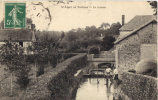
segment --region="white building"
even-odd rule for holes
[[[4,44],[5,42],[5,40],[7,40],[11,38],[12,40],[19,43],[19,45],[20,45],[25,48],[25,54],[29,54],[29,52],[27,52],[26,47],[27,47],[33,43],[31,42],[35,42],[36,41],[34,31],[34,27],[31,27],[31,29],[25,28],[27,29],[0,29],[0,45]],[[31,25],[34,26],[34,24]]]

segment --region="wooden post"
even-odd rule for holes
[[[37,59],[35,59],[35,79],[37,79]]]
[[[12,92],[12,86],[13,88],[12,83],[13,76],[12,67],[12,60],[11,62],[11,97],[13,95]]]
[[[116,69],[118,69],[118,47],[116,45],[115,53],[115,57]]]

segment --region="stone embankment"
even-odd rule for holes
[[[158,80],[157,78],[145,75],[137,74],[129,72],[127,72],[123,71],[122,78],[123,76],[121,86],[121,93],[119,94],[122,94],[122,98],[124,98],[124,100],[157,100],[157,84]]]
[[[64,91],[68,93],[68,95],[73,90],[73,86],[70,85],[72,85],[71,82],[77,84],[81,76],[82,78],[82,73],[78,73],[77,77],[76,75],[75,77],[74,74],[77,73],[77,71],[85,66],[87,62],[87,54],[83,53],[81,54],[77,54],[79,55],[70,58],[66,60],[61,63],[60,62],[57,66],[46,73],[38,77],[38,82],[33,85],[29,86],[28,87],[25,94],[21,97],[21,99],[30,100],[52,100],[52,97],[55,97],[55,95],[59,95],[58,96],[62,94],[63,93],[59,93],[63,91],[62,88],[62,87],[65,87]],[[58,81],[57,84],[54,82]],[[58,86],[61,87],[61,88],[56,87]],[[68,97],[66,96],[66,98],[70,98]],[[66,82],[69,81],[68,83]]]

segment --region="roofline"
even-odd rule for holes
[[[134,31],[132,30],[120,30],[119,28],[119,31]]]
[[[31,40],[26,40],[22,41],[18,40],[14,42],[34,42]],[[5,40],[0,40],[0,42],[5,42]]]
[[[136,15],[136,16],[134,16],[134,18],[131,19],[131,20],[129,20],[129,22],[127,24],[134,19],[135,17],[137,17],[137,16],[151,16],[151,15]],[[124,31],[124,29],[121,29],[123,26],[126,25],[125,23],[124,25],[119,29],[119,31]],[[125,30],[125,31],[134,31],[132,29]],[[155,15],[152,15],[152,16],[155,16]],[[152,19],[155,19],[155,18],[152,18]],[[157,18],[157,17],[156,18]]]
[[[118,44],[120,42],[134,33],[140,29],[147,25],[153,21],[154,21],[158,22],[157,21],[154,17],[153,19],[142,25],[136,29],[131,32],[127,35],[123,37],[119,40],[114,42],[114,44]]]

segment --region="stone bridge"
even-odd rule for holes
[[[110,66],[114,66],[112,65],[115,64],[115,55],[113,53],[109,53],[109,54],[104,55],[106,54],[92,54],[87,56],[89,57],[87,57],[89,62],[93,63],[94,65],[99,67],[100,66],[106,65],[110,64]]]

